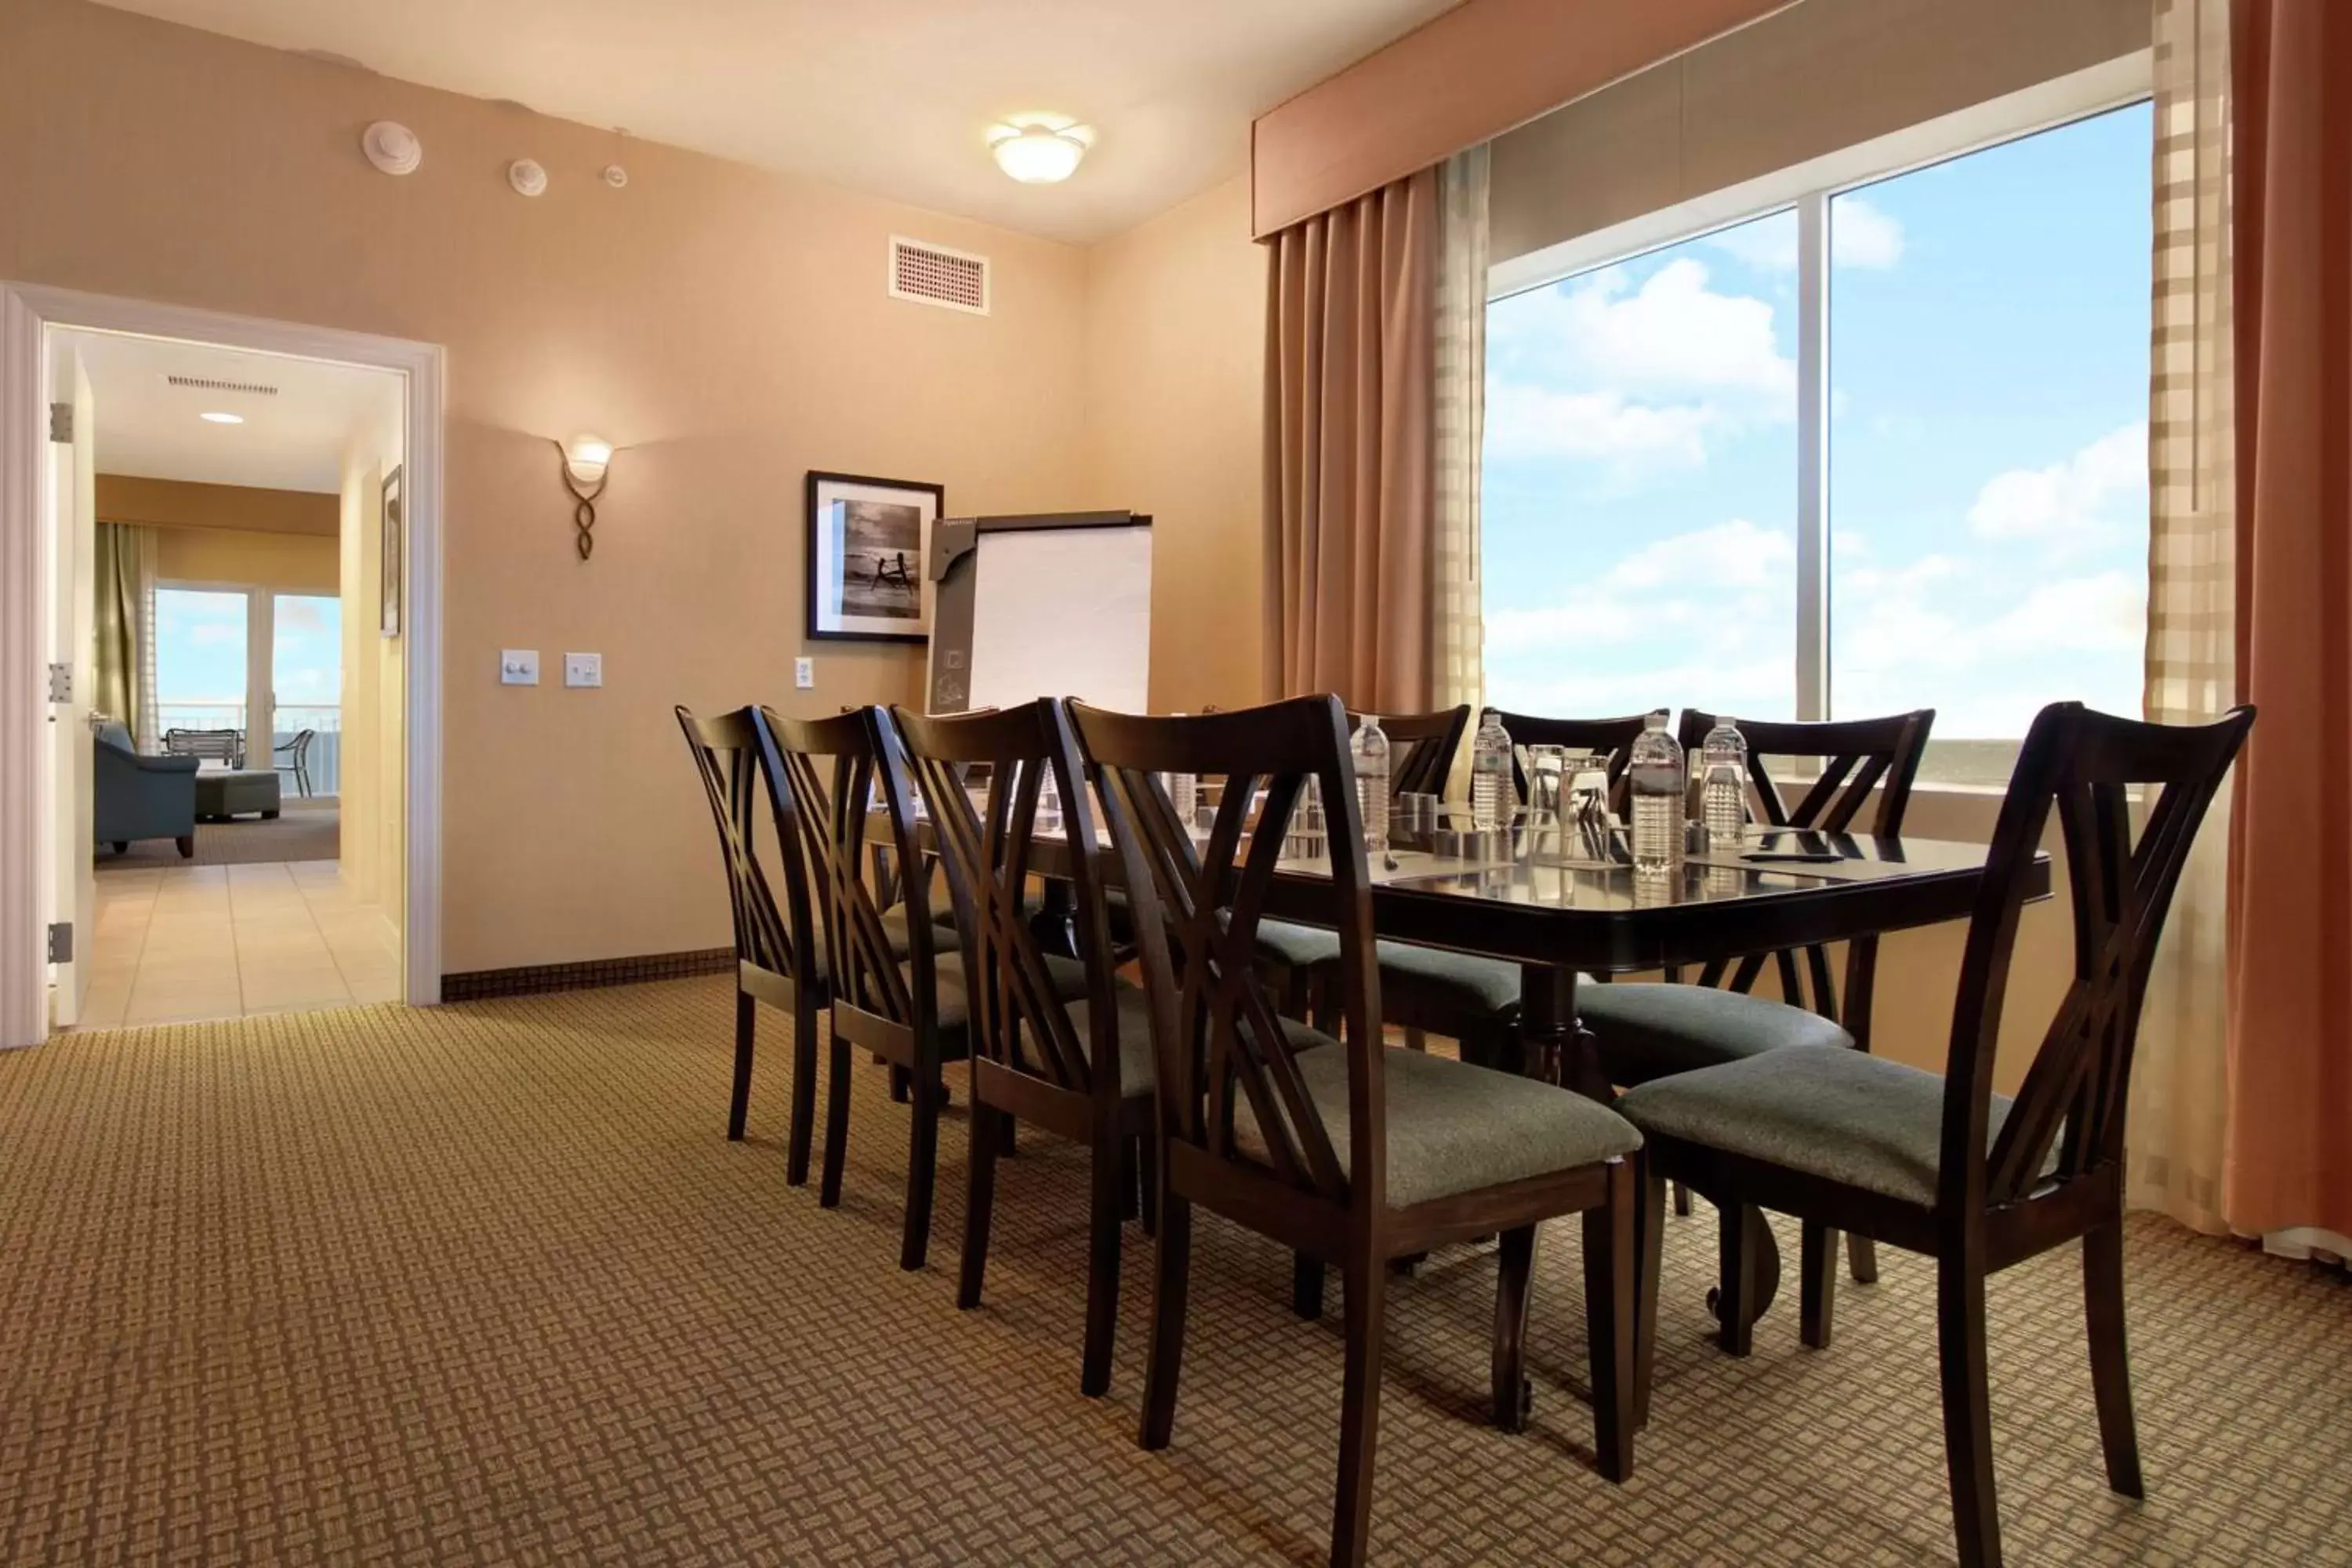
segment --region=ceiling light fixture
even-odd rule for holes
[[[1095,141],[1093,128],[1050,117],[1024,117],[991,127],[986,137],[997,162],[1007,175],[1024,184],[1051,184],[1069,178]]]
[[[243,416],[228,412],[208,411],[201,414],[200,417],[205,421],[217,425],[230,426],[240,425],[245,422]]]

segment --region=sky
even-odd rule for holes
[[[160,704],[215,701],[242,704],[246,692],[247,602],[246,593],[158,588],[156,621],[157,694]],[[336,597],[279,595],[274,597],[273,688],[280,712],[279,731],[297,727],[287,709],[340,703],[341,635],[340,601]],[[301,722],[320,728],[313,715]]]
[[[2138,714],[2147,570],[2150,109],[2142,103],[1836,195],[1831,203],[1831,669],[1834,717],[1936,707],[1937,739],[2016,740],[2042,703],[2065,698]],[[1493,303],[1489,310],[1482,565],[1488,699],[1505,709],[1588,717],[1688,705],[1761,719],[1795,716],[1796,215],[1785,210]]]

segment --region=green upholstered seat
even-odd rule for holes
[[[1769,998],[1697,984],[1637,983],[1580,985],[1577,1008],[1583,1024],[1596,1037],[1603,1067],[1612,1083],[1628,1086],[1801,1045],[1853,1048],[1855,1041],[1843,1027],[1819,1015]]]
[[[1337,932],[1328,930],[1273,920],[1263,920],[1255,933],[1255,946],[1259,957],[1296,969],[1308,969],[1321,963],[1337,961],[1341,949]]]
[[[1522,968],[1515,963],[1437,948],[1382,941],[1375,946],[1384,993],[1395,986],[1409,986],[1421,998],[1459,1013],[1465,1025],[1506,1021],[1516,1015],[1521,997]]]
[[[942,1034],[962,1035],[970,1017],[970,1000],[961,952],[947,951],[935,954],[934,968],[938,1023]],[[1087,983],[1084,965],[1077,961],[1046,954],[1042,959],[1060,997],[1066,1000],[1086,995]],[[911,990],[913,984],[913,965],[903,962],[900,967]]]
[[[1148,992],[1139,987],[1120,982],[1115,988],[1120,1088],[1124,1096],[1150,1095],[1154,1085],[1154,1065]],[[1091,1002],[1083,998],[1067,1004],[1066,1008],[1082,1049],[1092,1061]]]
[[[1923,1206],[1934,1205],[1939,1168],[1945,1078],[1850,1048],[1814,1047],[1780,1050],[1651,1081],[1630,1090],[1617,1102],[1619,1110],[1645,1131],[1781,1166]],[[1997,1135],[2011,1109],[2011,1100],[1996,1095],[1991,1100],[1988,1138]]]
[[[1385,1055],[1387,1204],[1399,1209],[1467,1192],[1587,1165],[1636,1151],[1642,1140],[1632,1123],[1595,1101],[1542,1082],[1413,1051],[1391,1050]],[[1322,1120],[1343,1173],[1349,1167],[1347,1054],[1333,1042],[1308,1051],[1297,1058],[1302,1080]],[[1235,1110],[1235,1140],[1244,1151],[1264,1157],[1266,1146],[1245,1100]]]

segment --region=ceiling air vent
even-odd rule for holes
[[[889,293],[893,297],[985,315],[991,310],[988,258],[895,236],[890,242]]]
[[[273,396],[278,395],[279,388],[272,385],[194,377],[173,374],[166,376],[168,384],[173,387],[207,392]]]

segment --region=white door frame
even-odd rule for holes
[[[404,995],[415,1005],[440,1000],[441,931],[440,900],[443,421],[444,350],[435,344],[0,281],[0,1047],[37,1044],[47,1036],[46,932],[40,926],[37,868],[49,793],[45,765],[46,656],[41,647],[41,489],[47,434],[46,328],[80,328],[181,340],[399,371],[406,374],[404,478],[407,534],[402,635],[406,641],[406,736]]]

